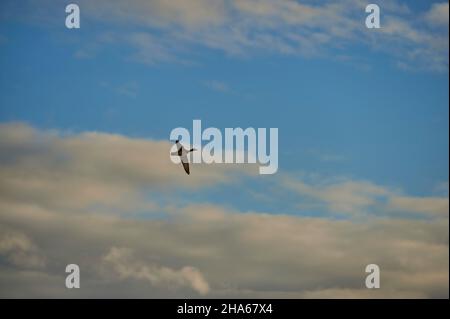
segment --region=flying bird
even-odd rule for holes
[[[172,155],[177,155],[180,157],[183,167],[185,171],[189,176],[190,173],[189,164],[187,156],[188,153],[197,150],[193,148],[189,149],[191,150],[186,150],[179,142],[179,140],[176,140],[175,144],[177,145],[177,152],[173,152]]]

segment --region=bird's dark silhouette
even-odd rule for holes
[[[187,150],[182,146],[178,139],[175,143],[177,146],[177,152],[172,153],[172,155],[178,155],[180,158],[184,169],[187,174],[190,175],[189,160],[188,162],[187,154],[191,152],[197,150],[193,148],[189,149],[191,150]]]

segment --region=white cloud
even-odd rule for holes
[[[442,194],[444,196],[449,197],[449,182],[447,181],[443,182],[441,182],[436,186],[434,191],[437,193]]]
[[[174,53],[175,49],[171,41],[167,41],[154,36],[149,33],[140,32],[136,32],[125,36],[126,40],[125,41],[138,50],[129,57],[130,60],[142,63],[149,65],[152,65],[163,62],[173,62],[178,63],[182,61]],[[117,41],[121,41],[120,37]]]
[[[303,198],[312,200],[316,207],[321,204],[331,213],[343,213],[355,216],[364,216],[371,210],[377,213],[389,214],[402,212],[403,213],[417,213],[422,214],[427,217],[433,217],[448,218],[449,206],[449,200],[448,196],[439,196],[421,197],[405,196],[398,190],[383,186],[377,185],[368,181],[357,181],[349,179],[342,179],[327,181],[320,183],[316,181],[308,183],[301,179],[296,179],[284,176],[280,180],[281,186],[297,193],[304,197],[299,201],[303,201]],[[304,202],[300,206],[308,206]]]
[[[338,181],[323,185],[312,185],[299,180],[289,178],[285,178],[281,181],[283,186],[305,196],[324,202],[327,206],[329,210],[338,213],[359,214],[364,213],[366,209],[377,202],[377,197],[388,195],[388,191],[382,187],[373,184],[369,182],[361,181],[353,181],[349,180],[345,181]]]
[[[210,81],[205,82],[205,86],[214,91],[220,92],[224,93],[229,92],[229,86],[225,83],[221,81],[214,80],[210,80]]]
[[[427,22],[434,26],[438,26],[445,27],[448,29],[449,23],[449,3],[448,2],[444,3],[433,3],[430,9],[425,15]]]
[[[90,1],[80,1],[79,3],[86,13],[98,19],[106,20],[126,24],[130,22],[148,27],[168,27],[173,26],[194,29],[222,24],[224,22],[225,2],[222,0],[192,0],[188,1],[182,0],[173,0],[168,2],[163,0],[137,0],[132,2],[122,1],[116,1],[112,2],[104,0],[94,2]]]
[[[176,190],[198,190],[212,186],[231,183],[256,173],[256,168],[250,165],[194,165],[195,174],[188,176],[183,174],[182,168],[170,161],[169,155],[171,144],[167,142],[141,139],[133,139],[113,134],[89,132],[75,134],[55,131],[41,131],[23,124],[2,124],[0,128],[0,191],[0,197],[12,204],[17,203],[33,205],[43,208],[83,211],[87,212],[92,211],[122,214],[129,212],[155,212],[160,208],[157,199]],[[418,213],[430,217],[448,217],[448,194],[443,196],[419,197],[409,196],[400,191],[370,182],[348,179],[337,179],[327,180],[318,177],[310,181],[302,177],[292,178],[282,174],[277,182],[282,187],[300,195],[299,204],[312,207],[322,207],[331,213],[344,213],[353,216],[364,216],[370,211],[387,214],[398,213]],[[156,191],[160,195],[152,196]]]
[[[89,132],[74,134],[55,131],[41,131],[23,124],[2,124],[0,128],[0,198],[6,198],[11,202],[17,202],[44,207],[63,209],[104,211],[121,213],[136,211],[153,211],[156,206],[151,195],[154,191],[167,192],[177,189],[193,190],[229,182],[243,175],[252,174],[252,168],[244,165],[210,165],[194,164],[192,169],[193,173],[189,176],[185,174],[181,166],[171,162],[169,154],[172,144],[168,142],[142,139],[132,139],[119,135],[103,133]]]
[[[139,86],[137,82],[131,81],[132,82],[128,82],[121,85],[116,88],[116,92],[121,95],[123,95],[132,98],[136,98],[138,94],[139,88]]]
[[[211,204],[192,204],[191,191],[199,192],[214,185],[236,181],[230,174],[246,175],[249,171],[236,167],[225,168],[201,166],[190,176],[184,175],[181,168],[171,163],[168,156],[170,144],[165,142],[128,138],[123,136],[103,133],[63,133],[56,131],[41,131],[22,124],[0,125],[0,286],[1,297],[169,297],[186,298],[204,295],[210,297],[363,297],[431,297],[448,298],[448,221],[443,209],[449,202],[407,197],[399,192],[368,182],[342,180],[305,182],[299,179],[281,181],[282,191],[289,189],[299,196],[307,196],[333,210],[343,210],[353,216],[364,214],[366,209],[379,210],[378,198],[393,199],[390,204],[409,212],[424,211],[425,215],[441,217],[424,220],[388,218],[384,217],[340,220],[329,219],[267,214],[263,212],[244,212]],[[370,263],[379,264],[382,272],[382,288],[374,293],[361,288],[365,279],[364,267]],[[78,263],[82,272],[82,289],[73,293],[65,289],[63,271],[68,263]],[[132,213],[137,211],[150,213],[137,218]],[[178,194],[179,190],[187,191],[186,195]]]
[[[388,204],[388,208],[394,211],[412,212],[423,213],[435,214],[437,216],[448,217],[449,211],[449,198],[441,197],[421,197],[395,196],[390,199]]]
[[[73,296],[63,287],[64,277],[47,278],[57,276],[69,260],[78,264],[83,272],[82,287],[77,296],[116,297],[166,297],[191,298],[206,292],[208,297],[266,297],[307,298],[320,296],[325,298],[338,297],[377,298],[403,297],[448,298],[448,224],[437,221],[428,222],[416,220],[374,219],[364,223],[248,212],[242,213],[211,205],[174,206],[167,209],[172,218],[139,220],[98,215],[85,216],[75,213],[69,215],[50,210],[40,211],[36,209],[26,212],[23,205],[9,206],[6,214],[0,215],[0,224],[10,225],[46,244],[41,246],[49,261],[47,268],[31,278],[17,270],[11,273],[8,280],[0,276],[2,288],[8,282],[8,293],[4,291],[1,295],[67,297]],[[379,264],[382,274],[382,287],[376,291],[364,290],[365,266],[370,263]],[[5,211],[4,203],[0,201],[1,211]],[[14,282],[21,282],[18,289]],[[33,289],[38,284],[39,292]]]
[[[20,268],[41,268],[45,266],[45,259],[39,252],[36,246],[25,234],[0,227],[1,232],[0,237],[0,255],[8,260],[11,264]]]
[[[106,255],[101,258],[106,268],[111,267],[113,272],[123,279],[134,278],[132,279],[149,281],[153,285],[163,285],[168,286],[172,285],[181,286],[189,286],[203,296],[209,292],[209,286],[201,273],[193,267],[187,266],[182,267],[180,270],[176,270],[166,267],[153,264],[147,264],[137,260],[133,254],[132,250],[128,248],[112,247]]]
[[[142,28],[140,32],[129,35],[129,40],[124,40],[136,47],[137,51],[132,58],[138,61],[148,64],[163,62],[190,61],[189,51],[198,45],[219,50],[231,55],[251,55],[263,52],[268,53],[310,56],[335,56],[337,51],[342,51],[354,44],[363,44],[377,51],[381,50],[394,56],[398,63],[413,68],[431,69],[437,71],[446,71],[448,67],[448,31],[426,28],[427,24],[448,26],[448,3],[433,4],[429,11],[413,12],[403,3],[396,1],[382,1],[378,3],[382,10],[382,28],[378,31],[369,31],[365,28],[363,19],[366,2],[358,0],[348,0],[337,2],[327,1],[319,3],[269,0],[236,0],[227,2],[222,0],[168,1],[153,0],[155,1],[135,1],[131,3],[123,1],[89,1],[81,3],[88,18],[121,25],[131,25]]]
[[[396,65],[408,70],[425,70],[448,72],[448,3],[435,3],[420,11],[410,9],[406,1],[381,0],[377,2],[381,9],[381,30],[367,30],[364,25],[366,0],[324,1],[235,0],[231,1],[219,0],[165,1],[159,0],[113,1],[101,0],[95,1],[81,0],[77,3],[83,8],[84,23],[100,22],[108,24],[110,28],[106,36],[112,36],[113,41],[101,41],[103,33],[94,33],[90,44],[88,39],[83,39],[81,48],[77,48],[76,57],[88,57],[101,51],[98,47],[119,44],[127,44],[126,59],[150,65],[158,63],[180,63],[190,65],[200,63],[196,50],[200,47],[218,50],[232,56],[251,56],[265,54],[300,55],[307,57],[331,57],[348,55],[354,45],[367,47],[377,54],[382,51],[392,57]],[[27,21],[44,21],[53,26],[59,25],[59,16],[51,0],[29,1],[29,8],[13,13],[20,17],[31,12],[32,17],[27,17]],[[354,56],[357,66],[361,59],[368,60],[364,55]]]

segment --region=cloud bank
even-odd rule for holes
[[[170,145],[166,142],[138,139],[103,133],[65,133],[39,130],[23,124],[8,124],[0,126],[0,297],[49,297],[72,298],[84,297],[189,298],[196,297],[377,298],[448,298],[449,239],[448,216],[441,212],[448,206],[448,198],[436,201],[408,196],[398,196],[388,188],[369,183],[339,182],[318,185],[295,179],[288,186],[283,179],[278,186],[305,194],[332,209],[337,208],[351,212],[348,219],[335,219],[332,214],[327,217],[304,217],[298,207],[298,215],[287,215],[283,212],[243,211],[227,206],[189,200],[190,191],[201,192],[210,187],[240,187],[245,191],[246,170],[239,171],[240,177],[229,177],[238,167],[199,167],[187,182],[180,182],[181,171],[171,163],[168,154]],[[375,202],[377,196],[388,196],[387,206],[409,212],[424,211],[429,218],[406,218],[402,215],[370,215],[364,219],[352,217]],[[81,289],[65,289],[64,268],[69,263],[79,264],[81,271]],[[377,263],[381,269],[381,288],[376,290],[365,289],[365,265]],[[175,195],[181,189],[188,192],[186,197],[182,193]]]

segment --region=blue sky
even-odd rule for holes
[[[161,209],[171,217],[172,204],[189,215],[191,205],[198,215],[210,210],[219,220],[223,209],[238,213],[281,215],[356,220],[372,215],[378,217],[432,220],[443,235],[448,257],[448,227],[442,230],[442,222],[448,226],[449,127],[448,26],[448,1],[378,1],[381,11],[381,30],[365,29],[365,1],[273,1],[269,0],[159,1],[78,1],[81,12],[81,29],[65,28],[65,1],[5,1],[0,3],[0,121],[3,138],[0,145],[10,152],[18,167],[2,161],[8,177],[30,172],[30,181],[51,181],[48,194],[33,185],[17,189],[23,202],[84,214],[86,207],[103,206],[132,211],[136,218],[160,217]],[[232,166],[216,174],[213,167],[194,166],[192,175],[178,186],[174,175],[161,164],[161,173],[149,172],[144,159],[134,156],[136,143],[169,142],[170,131],[178,126],[192,129],[193,119],[201,119],[203,127],[275,127],[279,129],[279,172],[274,175],[256,177]],[[5,216],[4,224],[11,224],[46,249],[44,235]],[[52,193],[58,189],[55,184],[74,193],[61,195],[69,204],[87,196],[86,206],[65,206]],[[42,153],[14,136],[25,136],[50,151]],[[127,175],[123,194],[111,188],[110,181],[121,180]],[[104,167],[113,177],[90,171],[90,166],[103,170],[98,158],[106,161]],[[90,187],[102,189],[92,199],[83,192]],[[4,189],[12,189],[21,183],[5,179]],[[420,287],[416,290],[428,296],[441,296],[441,292],[422,291]],[[77,182],[61,184],[61,176],[73,177]],[[86,185],[78,186],[77,176],[86,174]],[[134,203],[118,201],[122,194],[130,195]],[[115,148],[129,150],[130,154],[117,154]],[[234,174],[243,176],[230,182],[227,177]],[[103,158],[102,150],[118,158]],[[115,140],[109,134],[118,134],[124,139]],[[147,199],[159,209],[148,208]],[[175,252],[167,260],[179,260]],[[66,159],[79,158],[81,165]],[[442,253],[432,264],[441,263]],[[144,146],[142,156],[151,154]],[[240,228],[233,226],[228,235]],[[369,233],[377,237],[375,229]]]
[[[435,185],[448,179],[448,73],[417,70],[402,70],[395,66],[396,60],[390,55],[365,46],[350,44],[346,50],[330,50],[327,56],[309,57],[295,56],[266,52],[257,52],[251,56],[231,56],[223,52],[200,47],[188,47],[186,55],[193,63],[165,62],[148,65],[127,60],[128,47],[122,43],[99,49],[88,58],[77,58],[74,52],[92,44],[94,33],[119,31],[121,26],[110,25],[104,26],[84,18],[82,11],[83,27],[79,30],[64,29],[64,11],[56,5],[49,10],[60,23],[53,25],[26,23],[14,19],[14,15],[2,23],[2,36],[7,39],[2,45],[1,66],[2,107],[0,115],[2,121],[24,121],[38,127],[79,131],[88,130],[112,132],[132,136],[166,139],[172,128],[179,126],[191,128],[193,119],[201,119],[204,126],[225,127],[278,127],[280,132],[280,171],[304,170],[320,173],[345,175],[402,188],[414,194],[430,195]],[[343,52],[353,57],[351,61],[335,61],[334,56]],[[211,82],[223,85],[222,90],[212,87]],[[331,160],[320,161],[320,156],[328,156]],[[422,6],[413,2],[410,7]]]

